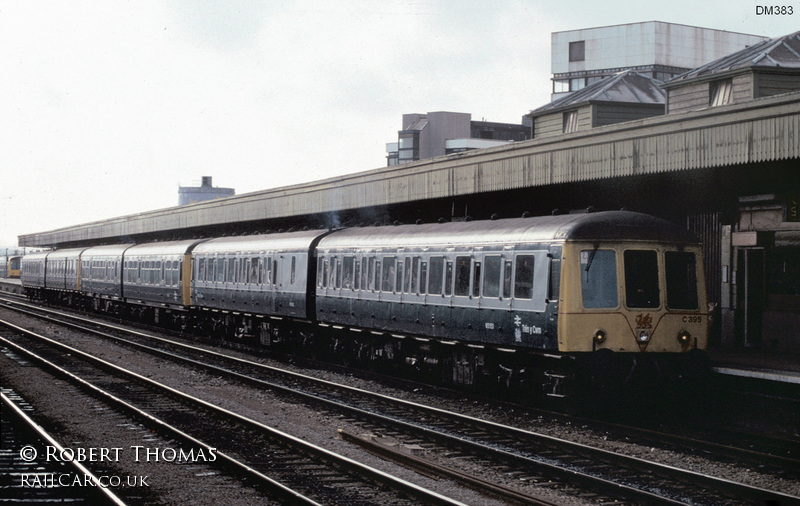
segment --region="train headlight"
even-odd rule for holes
[[[646,330],[642,330],[639,334],[638,339],[637,339],[639,343],[645,343],[649,342],[650,338],[650,332]]]
[[[602,344],[606,339],[606,333],[602,329],[598,329],[595,334],[593,340],[594,338],[595,343],[600,344]]]
[[[687,331],[680,331],[678,335],[678,339],[679,343],[684,344],[684,345],[689,343],[691,339],[691,334]]]

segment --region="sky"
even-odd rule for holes
[[[17,236],[178,205],[178,186],[198,186],[202,176],[213,176],[213,185],[233,188],[240,194],[385,167],[386,142],[396,142],[403,114],[448,111],[471,113],[473,120],[519,123],[523,115],[549,101],[551,32],[655,20],[774,37],[800,30],[800,3],[786,2],[796,12],[790,15],[756,15],[756,6],[776,3],[743,0],[671,1],[666,2],[551,0],[357,0],[349,1],[191,0],[0,0],[0,249],[17,246]]]

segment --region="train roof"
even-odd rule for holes
[[[104,256],[110,255],[113,256],[121,256],[126,250],[134,245],[133,243],[127,243],[125,244],[108,245],[91,247],[83,251],[82,258],[95,255]]]
[[[483,245],[500,244],[555,243],[574,241],[606,242],[613,241],[652,241],[682,244],[699,244],[695,236],[685,229],[665,220],[644,214],[627,211],[607,211],[603,212],[483,221],[451,222],[447,223],[342,229],[322,239],[319,244],[319,249],[348,248],[367,248],[401,246],[443,246],[459,244]]]
[[[197,254],[207,254],[237,252],[242,253],[256,253],[269,250],[296,251],[308,251],[315,239],[328,233],[328,230],[311,230],[306,231],[266,234],[249,236],[227,237],[212,239],[197,246],[193,252]]]
[[[125,256],[152,255],[182,255],[192,251],[192,247],[204,240],[192,239],[194,240],[169,241],[154,243],[146,243],[132,246],[125,251]]]

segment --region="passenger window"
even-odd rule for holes
[[[448,261],[446,265],[445,276],[445,295],[448,296],[452,295],[453,277],[453,262]]]
[[[361,287],[361,269],[362,261],[359,261],[359,259],[355,259],[354,264],[353,289],[358,291]]]
[[[392,257],[383,257],[383,274],[381,287],[382,291],[386,292],[390,292],[394,290],[393,284],[395,281],[396,258]]]
[[[419,289],[417,293],[423,294],[427,293],[427,283],[428,271],[427,273],[428,266],[427,262],[417,259],[420,266],[419,271],[420,272],[419,277]]]
[[[696,261],[695,254],[686,252],[669,251],[665,253],[666,272],[667,294],[667,304],[672,309],[698,309],[698,300],[696,268]]]
[[[430,273],[427,293],[441,295],[444,293],[442,287],[444,276],[444,258],[439,256],[430,258]]]
[[[324,288],[327,286],[327,260],[321,257],[318,260],[318,264],[317,283],[319,287]]]
[[[343,258],[343,282],[342,286],[343,288],[352,290],[354,287],[353,276],[354,278],[354,265],[355,261],[354,257],[348,256]]]
[[[514,282],[514,297],[518,299],[532,299],[534,267],[535,259],[534,255],[518,255],[516,258],[516,272]]]
[[[502,260],[502,257],[498,256],[488,256],[484,258],[485,267],[483,285],[483,297],[498,298],[500,297],[500,287]]]
[[[405,282],[402,291],[406,293],[412,293],[411,281],[413,274],[411,266],[412,261],[412,257],[405,257]]]
[[[652,250],[627,250],[624,254],[626,306],[633,308],[656,308],[660,306],[660,298],[658,274],[658,263],[657,252]]]
[[[369,280],[375,279],[375,290],[380,291],[381,287],[382,277],[382,271],[383,265],[380,261],[376,261],[376,268],[375,277]]]
[[[365,268],[365,273],[367,273],[367,286],[369,290],[374,290],[375,286],[374,279],[375,281],[376,263],[376,259],[374,256],[369,258],[368,272]],[[379,265],[378,263],[378,268],[380,268]]]
[[[198,270],[197,277],[198,281],[205,281],[206,277],[206,262],[205,258],[200,258],[198,261]]]
[[[454,292],[456,296],[465,296],[469,295],[470,271],[471,264],[470,261],[470,257],[460,256],[456,258],[455,286]]]
[[[296,281],[296,257],[292,256],[291,265],[290,285],[294,285]]]
[[[616,253],[612,250],[583,250],[580,254],[580,261],[582,296],[584,308],[615,308],[618,304],[618,299],[616,265]]]
[[[226,283],[234,283],[235,267],[235,258],[229,258],[227,262],[227,268],[225,278]]]
[[[473,293],[473,297],[480,297],[480,284],[482,268],[482,263],[479,261],[474,261],[474,273],[472,281]]]
[[[329,270],[328,287],[332,288],[336,288],[336,273],[337,257],[331,257],[330,260]]]
[[[403,265],[402,261],[396,263],[396,267],[397,269],[395,279],[395,290],[398,294],[403,291]]]
[[[269,257],[264,257],[264,271],[263,278],[265,284],[272,284],[272,259]]]
[[[510,261],[504,261],[503,278],[503,298],[511,298],[512,274],[512,269],[513,263]]]

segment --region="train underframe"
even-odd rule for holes
[[[373,370],[431,383],[495,393],[515,402],[536,403],[546,399],[573,403],[604,404],[610,399],[629,393],[653,395],[664,387],[679,391],[702,389],[708,369],[708,357],[700,350],[680,354],[618,353],[606,350],[584,353],[563,353],[487,346],[479,344],[363,329],[356,329],[310,321],[238,312],[135,303],[115,298],[92,297],[71,291],[29,290],[29,297],[52,304],[105,314],[215,340],[254,345],[281,352]]]

